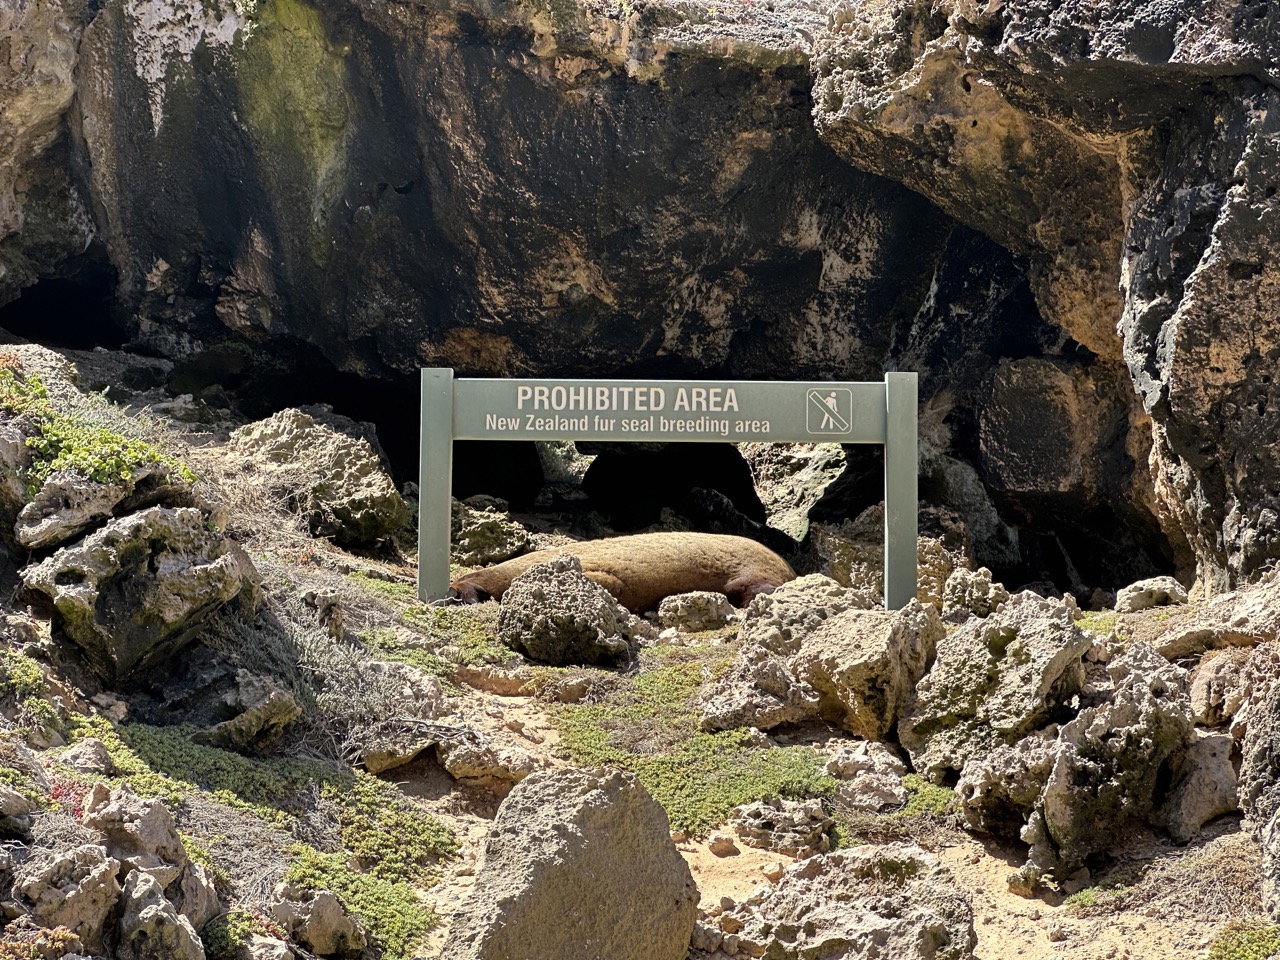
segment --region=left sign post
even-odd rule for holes
[[[421,370],[420,477],[418,526],[419,540],[418,597],[423,602],[442,599],[448,591],[450,554],[454,384],[452,368],[430,368]]]

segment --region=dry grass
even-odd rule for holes
[[[239,455],[224,445],[189,449],[184,460],[198,478],[195,490],[197,496],[226,519],[228,534],[253,554],[277,553],[300,557],[319,549],[334,549],[325,541],[318,541],[311,536],[305,519],[293,508],[314,478],[299,464],[269,464]]]

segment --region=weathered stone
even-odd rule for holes
[[[732,956],[766,957],[787,960],[823,957],[893,956],[908,960],[971,960],[976,943],[971,905],[946,868],[934,856],[911,844],[899,843],[882,846],[866,846],[812,857],[789,867],[774,886],[761,889],[724,914],[740,924],[736,950],[725,950]]]
[[[843,611],[869,609],[876,605],[874,600],[840,584],[832,578],[815,573],[786,583],[772,592],[755,597],[746,609],[738,638],[744,644],[755,644],[779,655],[790,655],[798,650],[801,642],[818,624]]]
[[[1252,654],[1249,648],[1229,648],[1224,650],[1207,651],[1192,672],[1190,695],[1196,722],[1209,727],[1217,727],[1233,719],[1244,702],[1246,690],[1245,668]]]
[[[135,671],[161,663],[188,642],[201,620],[236,596],[256,575],[248,558],[234,543],[205,529],[203,513],[195,508],[152,508],[114,521],[76,545],[62,548],[43,562],[21,572],[26,589],[46,595],[53,603],[57,628],[84,651],[93,668],[109,681],[125,678]]]
[[[281,900],[271,906],[271,916],[293,940],[322,957],[360,957],[368,943],[363,927],[346,913],[333,893],[322,890],[316,892],[303,903],[287,899]]]
[[[540,761],[526,750],[510,744],[496,743],[481,735],[476,734],[469,737],[459,737],[442,740],[437,746],[437,755],[441,764],[450,775],[456,778],[488,778],[515,783],[520,781],[543,766]]]
[[[729,670],[702,691],[700,705],[702,715],[699,726],[705,731],[753,727],[760,730],[767,730],[785,724],[799,722],[818,713],[819,694],[806,683],[795,678],[788,668],[786,661],[760,645],[744,643]]]
[[[1198,732],[1196,739],[1181,758],[1171,794],[1156,818],[1163,823],[1176,843],[1188,843],[1198,835],[1202,827],[1212,819],[1236,811],[1238,807],[1238,783],[1232,756],[1235,744],[1229,735]]]
[[[119,960],[205,960],[204,949],[190,921],[179,913],[165,897],[160,883],[146,872],[134,871],[126,880],[121,898],[123,912],[119,922],[119,942],[115,951]]]
[[[1074,624],[1074,606],[1023,592],[1012,597],[995,613],[982,620],[971,620],[937,643],[937,658],[927,676],[916,686],[914,699],[904,710],[898,734],[917,771],[936,779],[962,768],[969,759],[980,756],[997,743],[1010,744],[1046,722],[1084,686],[1085,676],[1082,660],[1092,643],[1090,636]]]
[[[242,751],[251,745],[266,746],[281,736],[285,727],[300,716],[303,711],[294,696],[269,677],[255,675],[241,668],[237,673],[235,689],[223,697],[227,708],[235,712],[235,716],[207,730],[198,732],[194,738],[197,742]]]
[[[946,635],[934,606],[914,601],[899,611],[845,611],[821,623],[806,637],[788,665],[791,673],[818,693],[818,713],[857,736],[874,741],[884,738],[909,700],[917,684],[933,662],[936,644]]]
[[[1106,669],[1116,686],[1108,702],[1082,710],[1077,717],[1059,728],[1049,727],[1010,745],[1000,744],[966,763],[956,789],[966,818],[974,829],[1007,837],[1017,835],[1030,846],[1028,861],[1015,880],[1019,888],[1028,891],[1048,875],[1061,881],[1080,868],[1090,854],[1107,849],[1132,818],[1150,818],[1163,797],[1156,793],[1165,770],[1190,745],[1193,723],[1185,673],[1147,648],[1137,646],[1111,662]]]
[[[1280,577],[1269,577],[1262,582],[1242,588],[1236,592],[1215,597],[1202,607],[1194,610],[1190,616],[1179,617],[1151,641],[1152,645],[1167,658],[1176,660],[1199,655],[1205,651],[1235,647],[1253,647],[1270,642],[1280,637]]]
[[[555,665],[578,664],[613,664],[630,658],[633,643],[649,636],[652,628],[619,605],[605,589],[584,576],[580,559],[570,555],[562,555],[549,562],[536,565],[514,579],[502,599],[497,627],[499,639],[507,646],[534,660]]]
[[[997,610],[1009,599],[1009,594],[1002,584],[993,583],[991,571],[984,566],[975,571],[959,568],[953,570],[944,583],[942,613],[945,619],[962,619],[968,614],[984,618]]]
[[[475,886],[451,926],[441,954],[455,960],[519,957],[523,960],[556,960],[579,955],[588,943],[591,955],[622,960],[685,960],[695,920],[698,894],[688,867],[670,839],[666,813],[631,776],[617,771],[561,771],[532,774],[517,785],[503,802],[486,841],[485,856]]]
[[[248,960],[296,960],[296,956],[284,941],[258,934],[252,934],[246,947],[248,954]]]
[[[809,530],[809,511],[821,498],[825,490],[841,475],[847,463],[843,448],[837,444],[768,443],[740,443],[738,448],[750,466],[755,486],[766,509],[769,525],[802,542]]]
[[[31,824],[30,815],[38,806],[29,798],[6,784],[0,784],[0,833],[6,836],[29,837]]]
[[[703,591],[667,596],[660,603],[658,609],[659,622],[663,628],[673,628],[686,632],[696,632],[720,629],[728,623],[735,613],[733,606],[725,594]]]
[[[842,781],[836,796],[843,808],[875,812],[902,805],[909,798],[902,781],[907,771],[906,766],[892,749],[885,744],[867,741],[852,743],[832,740],[826,747],[830,757],[825,766],[826,773]]]
[[[14,891],[38,922],[45,926],[63,926],[79,936],[89,950],[102,952],[104,926],[122,891],[117,878],[121,863],[108,856],[105,847],[85,844],[52,858],[30,862],[19,870],[14,885]]]
[[[94,737],[85,737],[59,756],[61,762],[81,772],[99,776],[110,776],[114,770],[114,766],[106,747],[101,740]]]
[[[452,513],[450,551],[452,561],[465,566],[482,566],[499,563],[533,549],[533,543],[528,531],[507,516],[505,502],[491,497],[479,498],[473,497],[464,502],[451,500]]]
[[[1178,581],[1171,577],[1158,577],[1140,581],[1118,590],[1115,606],[1116,612],[1134,612],[1157,606],[1172,604],[1185,604],[1188,598],[1187,591]]]
[[[164,889],[179,878],[189,859],[178,833],[172,815],[164,803],[156,799],[138,797],[127,785],[113,789],[100,782],[95,784],[84,800],[83,824],[104,833],[108,852],[130,868],[152,874]]]
[[[753,847],[769,850],[796,858],[803,858],[830,850],[830,832],[836,822],[824,812],[821,800],[796,801],[781,799],[754,801],[731,811],[727,824],[742,842]]]
[[[330,537],[342,545],[367,545],[389,536],[408,522],[408,510],[382,460],[370,442],[363,426],[329,411],[290,408],[232,432],[231,444],[235,449],[271,463],[302,471],[307,479],[306,489],[300,492],[297,507],[306,518],[313,536]]]

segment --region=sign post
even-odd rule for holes
[[[454,379],[450,368],[422,369],[419,517],[419,597],[424,601],[443,598],[449,586],[450,508],[453,440],[533,440],[830,442],[880,444],[885,447],[885,608],[898,609],[915,597],[917,588],[916,540],[918,519],[917,373],[886,373],[884,382],[809,382]]]

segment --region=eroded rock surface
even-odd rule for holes
[[[449,931],[443,954],[457,960],[520,957],[524,960],[561,960],[589,949],[591,954],[623,960],[683,960],[687,955],[698,896],[690,870],[672,843],[666,813],[631,776],[617,771],[563,771],[532,774],[516,786],[502,804],[486,841],[484,861],[474,889]]]

